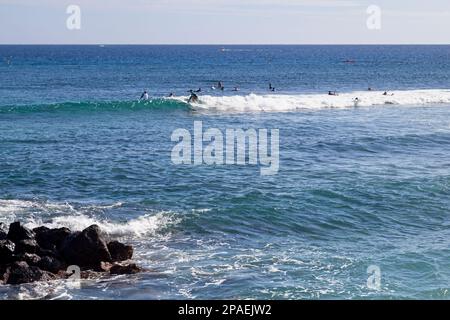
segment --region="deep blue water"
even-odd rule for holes
[[[83,282],[81,289],[73,289],[62,283],[0,288],[2,298],[34,297],[88,299],[247,298],[274,299],[429,298],[448,299],[450,284],[450,196],[450,104],[445,89],[450,87],[450,46],[32,46],[0,46],[0,222],[20,220],[32,226],[37,224],[62,225],[78,230],[95,222],[111,234],[133,244],[138,262],[152,271],[137,275]],[[204,128],[280,129],[280,167],[277,175],[261,176],[258,165],[189,166],[172,164],[170,155],[175,143],[169,140],[174,129],[184,128],[192,132],[194,121],[202,121]],[[353,96],[370,86],[377,90],[393,90],[395,104],[372,103],[371,93],[364,93],[368,106],[331,108],[324,92],[334,90]],[[161,99],[170,92],[183,97],[187,90],[202,87],[200,99],[205,101],[201,109],[193,108],[181,101]],[[381,286],[377,291],[367,287],[367,268],[373,264],[381,270]],[[149,91],[153,101],[136,102],[144,88]],[[220,79],[226,85],[223,93],[209,88]],[[278,89],[268,97],[269,81]],[[265,106],[265,112],[258,112],[253,101]],[[222,106],[236,103],[233,113]],[[407,104],[410,95],[421,103]],[[307,99],[308,107],[294,105]],[[430,91],[430,100],[419,100]],[[240,92],[230,91],[233,86],[240,86]]]
[[[3,61],[0,68],[0,105],[64,102],[70,101],[129,100],[139,97],[143,89],[148,89],[152,96],[163,96],[171,92],[181,95],[190,89],[207,89],[215,82],[222,80],[227,90],[239,85],[242,94],[252,92],[259,93],[266,92],[269,81],[280,93],[321,92],[330,90],[353,91],[373,87],[385,90],[431,88],[449,88],[449,68],[450,46],[223,46],[35,46],[0,46],[0,55]],[[356,63],[344,63],[348,60]],[[233,94],[226,90],[224,94]]]

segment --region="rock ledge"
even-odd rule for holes
[[[81,231],[73,232],[67,228],[61,228],[51,229],[43,226],[31,230],[17,222],[13,222],[7,231],[5,225],[0,222],[0,284],[18,284],[67,278],[74,274],[66,270],[80,269],[82,279],[87,274],[95,273],[114,274],[133,274],[143,271],[140,267],[130,261],[133,255],[133,247],[116,241],[108,241],[104,234],[97,225],[92,225]]]

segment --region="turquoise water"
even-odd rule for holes
[[[79,290],[62,282],[0,288],[1,298],[146,299],[190,298],[329,299],[431,298],[448,299],[450,282],[450,229],[448,214],[450,203],[450,101],[448,97],[448,47],[232,47],[230,52],[216,47],[0,47],[0,55],[11,57],[12,64],[3,63],[0,70],[0,222],[20,220],[31,226],[42,224],[80,229],[96,222],[110,234],[135,245],[136,261],[151,270],[140,275],[85,281]],[[170,155],[175,143],[169,139],[174,129],[184,128],[192,132],[194,121],[202,121],[204,128],[263,128],[280,130],[280,167],[277,175],[261,176],[259,165],[173,165]],[[377,265],[382,273],[380,287],[376,290],[367,286],[367,267]],[[201,104],[190,106],[183,102],[187,89],[202,87]],[[368,82],[377,90],[391,90],[396,94],[379,102],[380,92],[366,92]],[[221,94],[209,88],[217,80],[224,80],[226,90]],[[152,101],[135,101],[145,87],[153,97]],[[342,93],[336,100],[322,94],[331,88]],[[238,93],[226,89],[233,79],[242,89]],[[267,92],[266,79],[279,89],[275,93]],[[363,97],[361,106],[355,108],[351,99],[355,96]],[[203,58],[195,73],[185,70]],[[168,100],[162,97],[172,91],[180,98]],[[357,61],[350,65],[341,61],[348,56]],[[142,75],[132,72],[140,68],[149,72]]]

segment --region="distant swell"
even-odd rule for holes
[[[77,113],[90,112],[113,111],[124,111],[162,109],[172,110],[183,109],[188,110],[190,106],[186,103],[178,100],[172,99],[158,98],[160,99],[154,99],[147,101],[120,101],[98,102],[66,102],[50,104],[46,104],[3,106],[0,107],[0,114],[5,113],[44,113],[73,112]]]

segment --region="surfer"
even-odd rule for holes
[[[235,86],[237,87],[233,87],[235,88],[232,90],[236,92],[240,90],[239,87]]]
[[[269,91],[270,91],[274,92],[275,90],[275,86],[274,88],[270,82],[269,84]]]
[[[174,96],[173,92],[170,92],[168,96],[169,97],[174,97]]]
[[[224,89],[224,87],[221,81],[218,81],[217,85],[216,86],[214,85],[210,88],[213,90],[214,90],[218,89],[223,91]],[[198,92],[200,92],[199,90]]]
[[[197,103],[199,100],[197,95],[193,92],[191,92],[191,94],[188,100],[188,103]]]
[[[328,91],[328,95],[333,96],[337,96],[337,92],[335,91]]]
[[[142,94],[140,98],[140,100],[148,100],[149,98],[149,96],[146,90],[142,93]]]
[[[224,89],[224,87],[221,81],[218,81],[217,85],[216,86],[214,85],[210,88],[213,90],[214,90],[218,89],[223,91]]]

